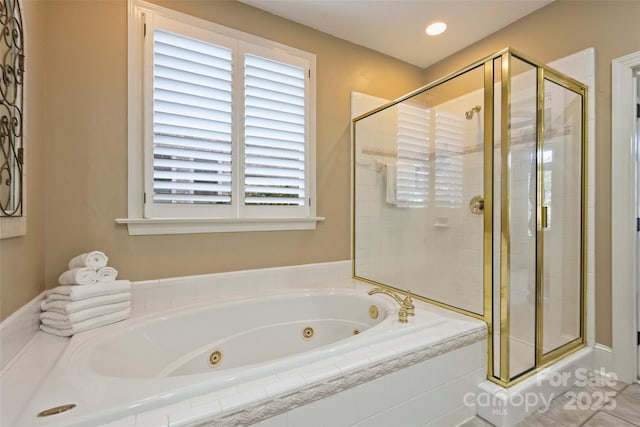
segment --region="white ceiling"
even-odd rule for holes
[[[365,47],[381,52],[414,65],[424,68],[479,40],[547,4],[554,0],[239,0],[244,3]],[[445,21],[449,27],[444,34],[433,37],[425,35],[426,25],[435,21]]]

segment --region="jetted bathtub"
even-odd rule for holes
[[[398,305],[387,297],[366,295],[366,286],[361,289],[325,289],[300,291],[216,304],[202,304],[129,319],[120,323],[74,336],[59,360],[23,413],[19,425],[94,425],[204,395],[219,393],[219,401],[209,408],[213,415],[233,408],[233,402],[268,399],[292,393],[296,387],[305,386],[352,372],[375,362],[376,358],[391,358],[395,352],[408,350],[411,339],[405,339],[404,346],[387,343],[446,322],[446,317],[419,308],[406,325],[397,322]],[[66,408],[76,405],[68,411],[38,418],[39,412],[58,407]],[[370,350],[377,346],[382,350],[373,357]]]

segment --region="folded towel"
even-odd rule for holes
[[[116,280],[117,274],[118,276],[118,272],[115,268],[111,267],[103,267],[99,269],[98,269],[96,273],[97,275],[97,281],[100,282],[108,282]]]
[[[89,267],[97,269],[107,266],[108,258],[104,253],[100,251],[91,251],[93,252],[84,253],[75,257],[70,260],[68,264],[68,268],[71,269],[78,267]]]
[[[131,308],[131,304],[129,300],[123,302],[108,304],[82,310],[69,314],[64,314],[53,311],[47,311],[40,313],[41,322],[46,325],[58,328],[66,328],[70,327],[74,324],[96,317],[117,312]]]
[[[54,335],[66,337],[71,336],[77,333],[108,325],[129,318],[131,311],[129,308],[124,310],[113,313],[95,317],[77,323],[73,323],[71,326],[63,328],[58,328],[41,324],[39,328],[43,331]]]
[[[47,300],[54,300],[77,301],[88,298],[130,291],[131,287],[130,281],[126,280],[116,280],[116,281],[92,284],[91,286],[59,286],[49,291],[47,295]]]
[[[61,285],[86,285],[96,283],[97,279],[97,275],[94,268],[81,267],[77,267],[66,271],[59,276],[58,283]]]
[[[64,314],[71,314],[80,311],[102,306],[105,305],[128,301],[131,301],[131,292],[120,292],[116,294],[107,295],[96,297],[87,298],[77,301],[73,301],[54,299],[52,300],[46,299],[40,303],[40,309],[44,312]]]
[[[127,301],[131,301],[131,292],[120,292],[118,293],[101,296],[91,297],[76,301],[71,301],[63,299],[50,299],[48,298],[41,302],[41,310],[44,312],[57,313],[65,315],[93,308]],[[56,296],[59,294],[51,294]]]

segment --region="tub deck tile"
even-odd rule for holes
[[[136,426],[136,416],[134,415],[130,415],[107,423],[102,426],[105,427],[132,427]]]
[[[169,425],[169,419],[168,414],[175,411],[191,410],[191,406],[188,401],[182,401],[159,408],[143,412],[136,415],[136,425],[143,426],[150,426],[163,427]]]
[[[254,388],[241,393],[235,395],[223,397],[220,401],[221,406],[223,411],[228,412],[241,408],[249,404],[269,398],[268,397],[265,389],[261,387],[262,388]]]
[[[224,398],[234,396],[239,394],[238,389],[234,386],[219,390],[215,391],[193,397],[190,399],[191,405],[193,408],[201,406],[213,405],[218,404],[219,406],[219,401]]]
[[[280,381],[278,377],[274,374],[268,376],[262,377],[258,379],[240,383],[237,386],[239,393],[243,393],[248,392],[255,388],[264,388],[268,385]]]
[[[341,372],[337,365],[330,364],[321,362],[319,363],[315,363],[311,365],[303,372],[303,376],[309,385],[311,384],[332,379],[333,378],[341,376]]]
[[[302,378],[305,382],[305,385],[307,382],[305,378],[304,380],[304,376],[305,368],[301,367],[302,368],[296,368],[276,373],[276,376],[281,379],[286,379],[292,377],[298,377]]]
[[[215,400],[203,405],[199,405],[191,408],[171,412],[168,416],[169,420],[169,427],[177,427],[193,425],[194,423],[203,422],[221,412],[222,409],[219,400]]]
[[[370,358],[370,351],[367,349],[360,349],[354,351],[343,354],[339,356],[339,360],[336,364],[340,369],[343,374],[347,374],[373,364]]]
[[[306,386],[307,383],[305,378],[301,376],[291,376],[283,378],[276,377],[276,380],[272,383],[264,385],[266,392],[269,397],[273,397],[278,396],[282,394],[288,393],[301,387]]]

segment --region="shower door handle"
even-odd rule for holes
[[[542,206],[541,209],[541,229],[543,229],[543,230],[548,228],[548,206]]]

